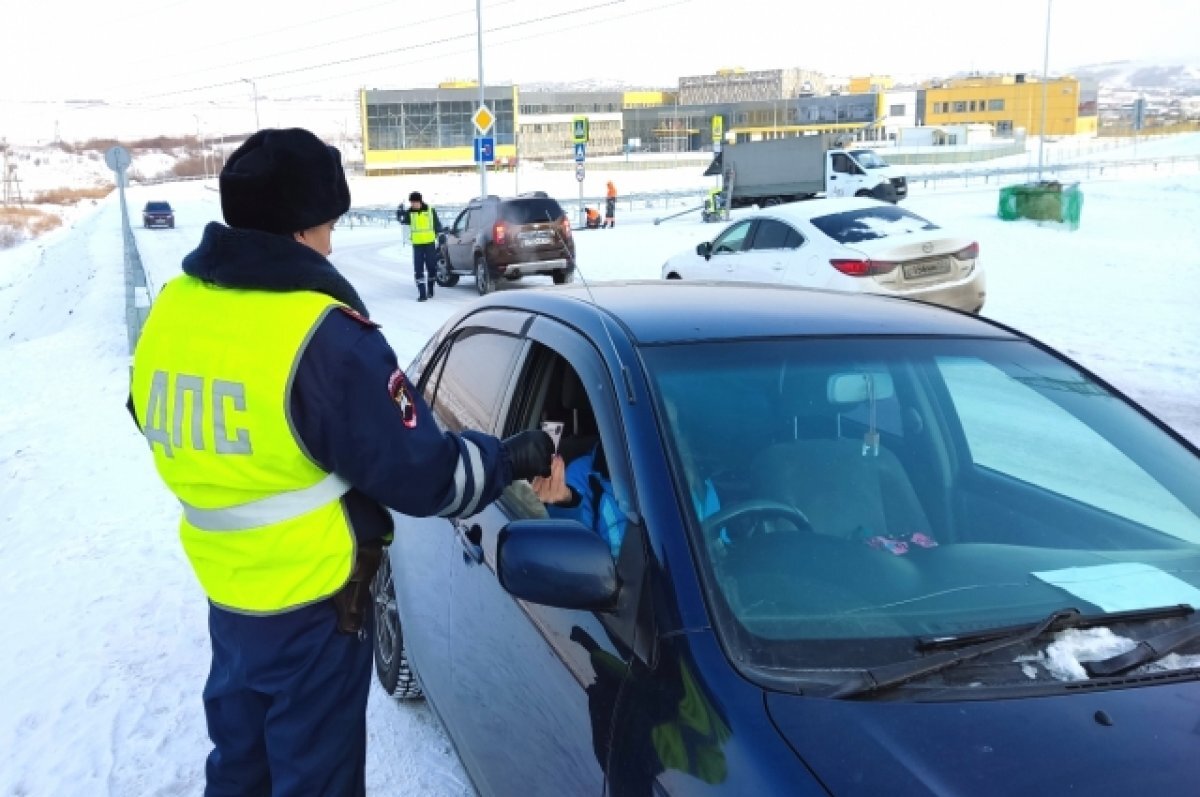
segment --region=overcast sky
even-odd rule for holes
[[[59,1],[24,4],[20,21],[6,13],[4,42],[0,49],[0,99],[61,99],[98,98],[170,105],[179,101],[226,101],[250,95],[249,77],[265,97],[350,93],[356,88],[408,88],[477,75],[474,1],[290,0],[286,3],[255,0]],[[483,0],[485,82],[559,81],[598,78],[671,87],[679,75],[704,73],[731,66],[758,69],[800,66],[835,75],[874,73],[901,76],[946,75],[962,70],[1041,71],[1047,1],[858,0],[842,4],[802,0],[594,0],[589,5],[530,0]],[[1200,64],[1193,0],[1054,0],[1049,68],[1060,72],[1082,64],[1129,59],[1187,59]]]

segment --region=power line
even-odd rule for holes
[[[488,42],[488,49],[497,49],[535,39],[557,35],[574,30],[648,14],[694,3],[696,0],[673,0],[675,1],[606,18],[597,22],[586,22],[495,42]],[[332,76],[310,79],[302,83],[294,83],[273,87],[276,92],[322,83],[376,74],[381,71],[422,63],[425,57],[384,64],[369,70],[358,69]],[[473,54],[476,50],[472,47],[440,54],[444,57],[456,55]]]
[[[477,37],[474,31],[466,33],[453,35],[434,40],[374,53],[359,55],[333,61],[263,74],[254,75],[252,79],[259,81],[282,76],[301,73],[329,67],[392,55],[396,53],[422,49],[454,41]],[[523,20],[486,29],[489,34],[576,15],[591,13],[610,6],[625,4],[626,0],[607,0],[609,1],[580,9],[573,9],[539,17],[535,19]],[[146,95],[141,99],[153,99],[161,97],[178,96],[206,90],[234,85],[241,82],[241,78],[237,78],[201,86]]]
[[[389,28],[377,29],[341,39],[325,41],[312,45],[255,57],[236,62],[223,63],[217,66],[175,74],[166,78],[185,77],[201,72],[210,72],[225,68],[287,56],[405,29],[442,21],[461,15],[474,13],[474,6],[432,18],[405,22],[405,24]],[[270,35],[305,27],[335,19],[344,21],[347,15],[368,11],[381,6],[394,6],[394,0],[385,2],[268,31]],[[180,54],[182,56],[192,53],[218,48],[226,48],[230,45],[243,41],[262,38],[263,34],[251,35],[209,44]],[[148,58],[126,63],[129,67],[144,63],[160,64],[160,58]],[[517,0],[503,0],[487,7],[492,8],[511,4]],[[144,82],[127,84],[131,86],[145,85]]]

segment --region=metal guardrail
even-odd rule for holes
[[[709,191],[703,187],[694,189],[666,190],[655,192],[645,192],[622,195],[617,202],[617,207],[630,211],[636,208],[667,208],[695,203],[707,197]],[[384,226],[396,223],[396,207],[371,206],[351,207],[339,223],[350,227],[371,225]],[[584,206],[595,206],[602,210],[607,198],[602,195],[582,197],[556,198],[561,206],[575,217],[582,218]],[[440,219],[447,228],[468,203],[434,203]]]
[[[1062,181],[1064,177],[1091,179],[1095,177],[1107,177],[1125,171],[1149,167],[1155,171],[1168,173],[1200,171],[1200,155],[1192,156],[1168,156],[1064,162],[1044,165],[1042,169],[1042,179]],[[993,180],[1022,174],[1025,182],[1036,181],[1038,169],[1035,163],[1020,166],[918,173],[908,173],[908,183],[910,188],[916,185],[936,188],[940,182],[962,181],[965,186],[980,180],[987,185]]]
[[[135,349],[140,333],[150,309],[151,299],[147,284],[146,273],[139,253],[130,222],[124,186],[124,174],[119,174],[118,181],[121,215],[125,288],[125,312],[129,352],[131,357]]]

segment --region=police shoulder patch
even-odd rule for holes
[[[380,324],[376,323],[354,309],[344,305],[338,305],[338,309],[365,326],[372,328],[379,328]]]
[[[398,369],[393,372],[388,381],[388,392],[400,411],[403,424],[410,429],[414,428],[418,421],[416,404],[413,395],[412,389],[402,370]]]

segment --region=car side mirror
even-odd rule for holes
[[[711,258],[712,252],[712,246],[711,242],[704,242],[696,246],[696,253],[707,260]]]
[[[514,520],[499,532],[497,543],[497,575],[501,587],[514,597],[534,603],[566,609],[601,611],[614,608],[619,588],[615,565],[607,542],[578,521],[559,519]]]

